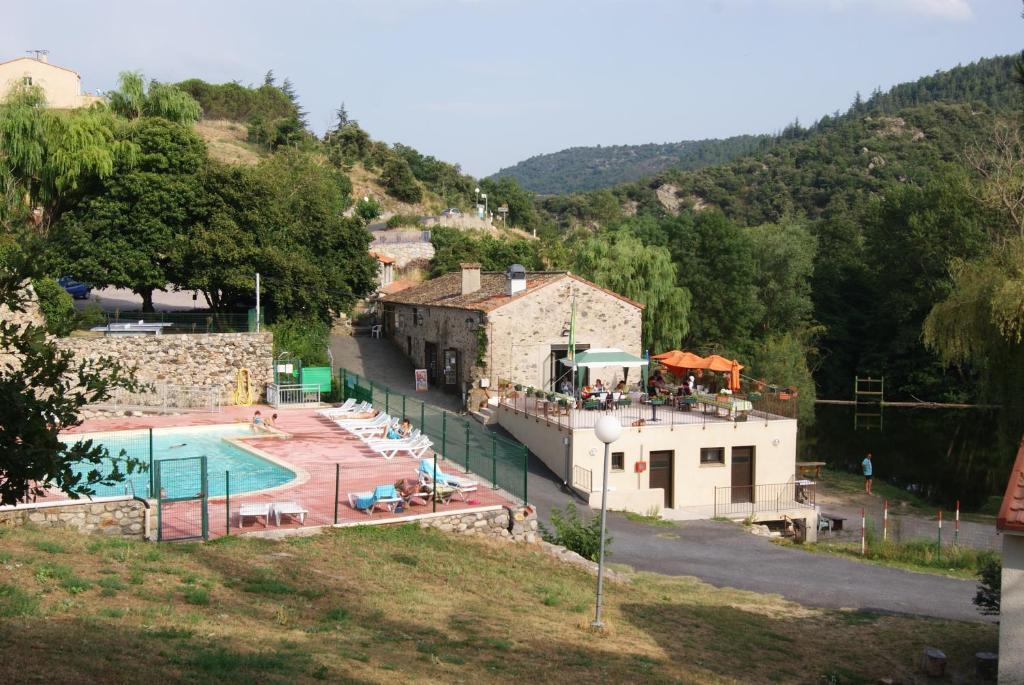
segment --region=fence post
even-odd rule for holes
[[[385,397],[385,401],[384,414],[390,414],[390,390],[386,385],[384,388]]]
[[[420,426],[421,432],[426,432],[425,415],[425,402],[421,401],[421,407]]]
[[[153,430],[151,426],[148,431],[149,469],[150,473],[149,496],[150,498],[154,497],[155,486],[154,475],[153,443]]]
[[[496,436],[492,433],[491,437],[492,441],[492,486],[494,490],[498,488],[497,478],[496,457]]]
[[[447,413],[446,411],[442,411],[442,432],[441,449],[441,453],[442,457],[446,457],[446,435]]]
[[[940,508],[938,511],[938,534],[937,557],[941,561],[942,527],[942,511]]]
[[[529,449],[523,444],[523,498],[524,504],[528,504],[528,475]]]
[[[402,417],[404,421],[406,418],[406,401],[407,397],[404,393],[401,395],[402,399]]]
[[[468,473],[470,469],[470,428],[469,421],[465,421],[465,472]]]
[[[338,523],[339,491],[340,487],[340,464],[336,463],[334,499],[334,508],[333,521],[335,525]]]
[[[434,450],[433,457],[433,470],[431,476],[431,486],[432,494],[431,492],[432,512],[436,512],[437,508],[436,506],[437,502],[437,475],[438,471],[437,464],[437,452]]]
[[[339,369],[340,373],[340,380],[342,391],[341,395],[342,401],[346,401],[348,399],[347,370],[343,367]]]
[[[225,470],[225,507],[226,535],[230,535],[230,472]]]
[[[959,545],[960,520],[960,504],[959,500],[956,501],[955,519],[954,545]]]
[[[866,524],[866,517],[864,508],[862,508],[861,515],[861,521],[862,525],[861,530],[861,551],[862,557],[866,552],[866,534],[865,530]]]

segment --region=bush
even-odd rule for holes
[[[400,157],[392,156],[384,165],[380,178],[381,183],[389,194],[401,201],[409,203],[419,202],[422,197],[422,191],[415,178],[407,161]]]
[[[561,545],[592,561],[597,561],[600,548],[600,518],[597,514],[585,522],[581,518],[575,504],[569,502],[563,510],[553,509],[551,515],[551,523],[554,528],[553,534],[542,522],[540,528],[543,539],[552,544]],[[605,537],[606,555],[612,540],[610,536]]]
[[[58,336],[66,336],[75,328],[76,316],[72,297],[52,278],[33,280],[33,286],[37,295],[39,306],[45,318],[47,333]]]
[[[364,222],[368,223],[380,216],[381,212],[380,204],[374,198],[364,198],[356,204],[355,212]]]
[[[388,228],[396,228],[406,226],[418,227],[420,224],[420,217],[415,214],[395,214],[388,219],[386,224]]]
[[[1001,592],[1001,572],[1002,568],[1000,560],[993,555],[985,560],[978,571],[979,582],[973,602],[981,613],[987,615],[996,615],[1000,614]]]
[[[281,320],[271,326],[274,340],[274,353],[275,357],[285,351],[302,360],[303,366],[327,366],[329,362],[327,351],[329,344],[329,328],[327,324],[318,318],[303,316]]]

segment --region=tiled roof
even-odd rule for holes
[[[1003,501],[998,514],[997,523],[997,529],[1001,530],[1024,533],[1024,442],[1022,442],[1012,469]]]
[[[386,264],[392,264],[395,262],[395,258],[389,255],[379,253],[371,251],[370,255],[377,259],[380,262]]]
[[[501,272],[480,272],[480,289],[467,295],[462,295],[462,272],[452,272],[425,282],[417,286],[384,298],[389,302],[414,305],[439,306],[474,310],[487,312],[527,295],[546,285],[556,282],[568,276],[568,272],[527,272],[526,277],[527,289],[511,298],[506,293],[506,275]]]
[[[393,294],[413,287],[416,285],[416,281],[409,279],[399,279],[380,287],[377,291],[382,294]]]

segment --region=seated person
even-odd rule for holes
[[[430,495],[430,491],[429,487],[421,484],[417,478],[403,478],[395,482],[395,488],[399,495],[409,504],[426,504]]]
[[[374,418],[380,414],[380,410],[374,409],[369,411],[357,412],[347,415],[342,420],[346,421],[353,420],[371,419]]]
[[[573,395],[573,390],[572,383],[567,377],[560,382],[559,387],[559,392],[566,395]]]
[[[581,396],[585,399],[589,397],[595,391],[592,387],[588,385],[584,385],[581,389]]]
[[[264,420],[259,410],[256,410],[251,420],[250,425],[253,432],[260,432],[265,430]]]
[[[595,393],[602,393],[607,391],[602,382],[601,379],[597,379],[594,384],[593,391]]]
[[[412,432],[411,422],[405,417],[401,422],[397,431],[400,438],[409,438]]]
[[[628,390],[625,382],[626,381],[622,380],[616,385],[615,392],[620,393],[624,393]]]

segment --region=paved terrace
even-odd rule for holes
[[[372,491],[376,485],[391,484],[402,478],[415,478],[419,461],[400,455],[387,461],[331,421],[308,409],[278,410],[277,428],[288,435],[247,439],[242,442],[263,457],[295,471],[298,477],[279,487],[250,494],[230,494],[230,514],[225,511],[225,497],[209,498],[209,533],[212,538],[225,535],[229,519],[232,534],[265,529],[264,523],[247,517],[242,527],[237,512],[242,504],[294,501],[309,510],[304,526],[335,524],[335,510],[338,524],[355,524],[415,518],[435,511],[434,503],[415,505],[397,514],[378,511],[370,516],[349,506],[348,493]],[[256,408],[266,417],[275,412],[268,407],[227,407],[222,413],[132,417],[87,420],[74,433],[209,425],[248,422]],[[436,502],[436,513],[446,513],[516,504],[514,500],[474,474],[466,474],[459,465],[438,458],[438,468],[451,475],[478,482],[478,489],[466,495],[465,500],[453,499],[447,504]],[[190,501],[164,505],[164,537],[197,530],[199,525],[199,507]],[[231,491],[245,489],[246,474],[232,474]],[[281,528],[299,528],[299,522],[282,519]],[[223,482],[223,474],[210,474],[211,492],[216,478]],[[278,527],[271,520],[269,530]],[[336,499],[336,472],[339,476]]]
[[[570,429],[592,429],[599,417],[609,414],[618,417],[622,426],[627,427],[643,426],[647,427],[708,424],[713,423],[731,423],[735,421],[760,421],[793,420],[787,417],[756,408],[748,412],[732,413],[723,408],[697,403],[688,410],[675,408],[672,404],[654,405],[634,401],[631,405],[623,407],[616,406],[609,409],[583,409],[568,407],[559,407],[557,403],[520,395],[513,398],[506,397],[501,400],[502,404],[524,413]]]

